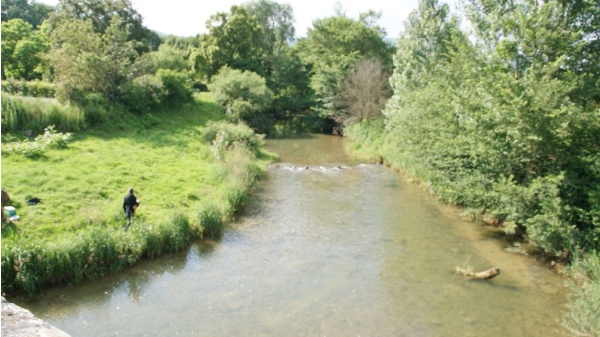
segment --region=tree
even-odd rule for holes
[[[259,39],[260,47],[263,56],[261,62],[262,71],[265,75],[268,80],[273,72],[279,58],[283,57],[282,53],[294,39],[294,28],[293,24],[294,18],[292,7],[288,4],[280,4],[271,0],[253,0],[244,5],[250,17],[254,16],[262,29]]]
[[[56,94],[57,98],[64,101],[83,102],[86,94],[91,92],[106,93],[109,86],[107,79],[109,71],[105,56],[102,37],[95,32],[91,20],[72,19],[63,21],[61,25],[54,27],[51,36],[52,46],[48,57],[55,72],[54,81],[57,86]]]
[[[102,36],[104,62],[107,66],[106,77],[107,86],[105,94],[109,100],[113,101],[117,100],[117,95],[119,86],[130,81],[132,77],[131,67],[132,61],[137,55],[132,42],[128,40],[129,32],[122,24],[122,20],[119,16],[115,16],[111,19],[111,23]]]
[[[209,88],[213,93],[215,101],[226,109],[227,114],[236,120],[242,120],[257,131],[267,131],[272,121],[264,114],[271,108],[271,104],[273,100],[273,92],[267,87],[265,79],[261,77],[256,73],[225,67],[214,77],[212,82],[209,84]]]
[[[520,77],[532,66],[539,64],[561,63],[560,69],[556,69],[554,76],[569,80],[574,73],[580,80],[573,87],[569,97],[581,104],[597,104],[600,100],[600,45],[598,34],[600,30],[600,8],[597,0],[557,0],[538,3],[527,1],[508,1],[470,0],[467,9],[468,18],[472,21],[475,29],[477,41],[487,49],[495,51],[497,58],[505,69],[512,69],[514,76]]]
[[[293,9],[289,4],[282,4],[269,0],[253,0],[244,5],[250,16],[255,16],[261,28],[259,39],[261,54],[261,72],[264,76],[270,89],[274,92],[275,98],[271,114],[274,119],[280,119],[289,117],[293,114],[302,111],[306,111],[309,107],[312,96],[309,86],[309,74],[307,69],[300,61],[297,50],[293,50],[290,46],[294,40]]]
[[[2,0],[1,5],[1,18],[2,22],[14,19],[21,19],[30,24],[35,30],[55,9],[53,6],[28,0]]]
[[[202,74],[209,79],[220,71],[222,67],[227,66],[234,69],[247,70],[262,74],[260,42],[261,30],[260,26],[255,18],[249,16],[245,8],[240,6],[232,6],[229,13],[218,13],[210,17],[206,24],[209,33],[200,35],[200,47],[196,63],[196,67]]]
[[[433,191],[445,201],[480,210],[507,223],[507,233],[521,227],[529,237],[547,252],[558,254],[565,249],[571,250],[579,244],[591,245],[600,240],[591,220],[595,202],[593,189],[599,186],[600,174],[593,164],[598,157],[600,129],[598,108],[588,103],[590,96],[572,99],[573,88],[585,87],[585,72],[572,68],[582,40],[581,32],[587,30],[564,22],[567,11],[562,2],[500,1],[475,0],[469,10],[475,34],[468,38],[460,29],[457,20],[448,15],[447,7],[434,0],[422,0],[417,11],[411,13],[404,33],[398,41],[398,51],[394,58],[395,69],[391,81],[394,93],[385,110],[386,124],[390,138],[399,149],[396,156],[414,172],[420,172],[420,179],[427,180]]]
[[[367,17],[363,17],[363,21],[353,19],[343,16],[338,16],[317,20],[313,23],[313,27],[308,30],[307,37],[299,40],[297,46],[302,61],[310,67],[312,72],[310,87],[315,91],[316,101],[314,109],[320,116],[325,117],[335,116],[338,112],[339,102],[338,96],[340,82],[353,69],[357,62],[364,58],[376,58],[381,60],[384,68],[389,69],[391,63],[392,47],[384,41],[385,32],[379,27],[366,24],[371,22]]]
[[[130,0],[60,0],[57,12],[50,18],[54,26],[59,26],[61,21],[76,18],[82,20],[90,20],[95,33],[102,34],[110,27],[113,17],[117,16],[121,18],[121,22],[122,28],[128,29],[130,33],[128,40],[137,42],[135,46],[136,50],[140,53],[156,49],[159,43],[157,34],[151,31],[144,26],[141,14],[134,9]]]
[[[405,29],[397,42],[397,52],[394,56],[394,71],[391,81],[394,89],[396,101],[402,100],[403,92],[413,90],[427,86],[431,78],[437,76],[436,66],[449,60],[449,50],[452,43],[452,32],[458,31],[457,19],[450,17],[448,4],[441,4],[436,0],[426,0],[420,2],[417,10],[413,11],[405,24]],[[389,115],[387,119],[394,119]]]
[[[13,19],[2,23],[2,78],[18,78],[27,80],[40,79],[44,69],[39,65],[43,63],[42,55],[49,50],[49,45],[46,35],[40,32],[32,30],[32,25],[21,19]]]
[[[366,59],[359,62],[351,73],[345,79],[340,86],[341,112],[338,116],[338,123],[346,125],[375,118],[381,115],[381,113],[390,95],[389,75],[384,71],[380,61],[377,59]]]
[[[281,119],[290,117],[294,114],[301,113],[308,111],[313,101],[314,94],[310,87],[310,73],[306,65],[301,62],[297,49],[293,49],[285,46],[280,52],[273,66],[273,71],[270,77],[266,79],[269,87],[274,93],[275,97],[272,110],[272,115],[274,119]]]

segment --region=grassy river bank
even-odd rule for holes
[[[583,253],[573,254],[569,264],[564,265],[559,261],[556,270],[563,274],[568,281],[572,293],[566,306],[561,324],[574,336],[600,336],[600,284],[600,252],[593,250]],[[346,129],[345,134],[350,140],[347,150],[355,155],[378,161],[396,170],[403,172],[408,179],[419,184],[442,200],[449,202],[435,192],[449,187],[442,185],[437,177],[444,173],[431,169],[419,164],[419,160],[415,160],[414,155],[398,147],[394,137],[384,131],[383,121],[376,121],[357,123]],[[466,208],[464,214],[480,220],[486,214],[473,214],[472,210]],[[467,194],[473,191],[462,190],[452,192]],[[527,240],[528,235],[524,234],[523,240]]]
[[[113,113],[111,119],[83,131],[75,131],[67,148],[46,150],[43,154],[31,158],[14,153],[8,154],[3,150],[8,143],[18,141],[22,132],[3,132],[2,187],[9,196],[20,220],[2,226],[2,292],[35,292],[47,285],[68,283],[73,284],[115,272],[140,260],[183,249],[194,239],[206,236],[218,236],[224,223],[233,218],[236,210],[243,204],[253,184],[273,157],[260,149],[261,140],[247,126],[225,123],[222,109],[212,102],[210,95],[204,94],[183,107],[138,116],[124,112]],[[123,195],[132,186],[141,202],[130,230],[124,233],[125,220],[122,208]],[[38,205],[27,205],[26,201],[32,198],[42,199]]]

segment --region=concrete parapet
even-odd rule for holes
[[[37,318],[29,311],[15,304],[9,302],[3,297],[1,297],[1,333],[2,337],[71,337],[67,333]]]

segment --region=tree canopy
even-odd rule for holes
[[[436,193],[447,201],[476,209],[507,223],[508,233],[521,228],[545,251],[560,255],[563,250],[574,252],[580,245],[599,245],[599,221],[592,216],[598,208],[597,192],[600,176],[596,160],[600,151],[600,117],[596,95],[598,79],[592,80],[598,70],[586,65],[597,61],[580,52],[584,49],[589,50],[595,43],[580,25],[584,17],[593,23],[598,13],[584,2],[550,1],[542,3],[526,1],[501,2],[482,0],[471,0],[467,9],[467,14],[473,24],[474,35],[469,37],[461,30],[457,19],[449,15],[447,6],[434,0],[423,0],[407,21],[405,32],[399,39],[391,82],[394,93],[385,110],[387,130],[401,153],[402,162],[424,175]],[[584,12],[574,13],[575,7]]]
[[[31,25],[35,29],[42,24],[43,21],[48,18],[49,14],[55,11],[54,7],[43,3],[39,3],[35,1],[23,0],[2,0],[1,5],[1,21],[8,21],[14,19],[21,19]]]
[[[371,13],[367,15],[363,15],[359,21],[342,15],[317,20],[313,23],[313,27],[308,30],[307,37],[300,39],[296,47],[303,63],[307,64],[312,71],[310,85],[315,94],[315,101],[314,110],[324,117],[337,115],[339,106],[338,95],[340,82],[362,58],[380,59],[385,69],[390,69],[393,47],[384,40],[385,33],[380,27],[372,25],[370,18],[378,15]]]
[[[261,57],[260,40],[261,28],[255,17],[251,17],[243,6],[231,6],[231,13],[218,13],[214,15],[207,21],[206,26],[209,32],[200,36],[200,45],[199,56],[197,60],[199,70],[209,79],[220,71],[221,67],[228,66],[235,69],[252,71],[259,74],[264,75],[261,65]]]

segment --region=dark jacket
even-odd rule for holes
[[[123,208],[124,211],[129,218],[135,211],[135,209],[139,204],[136,197],[133,193],[129,193],[124,197]]]

